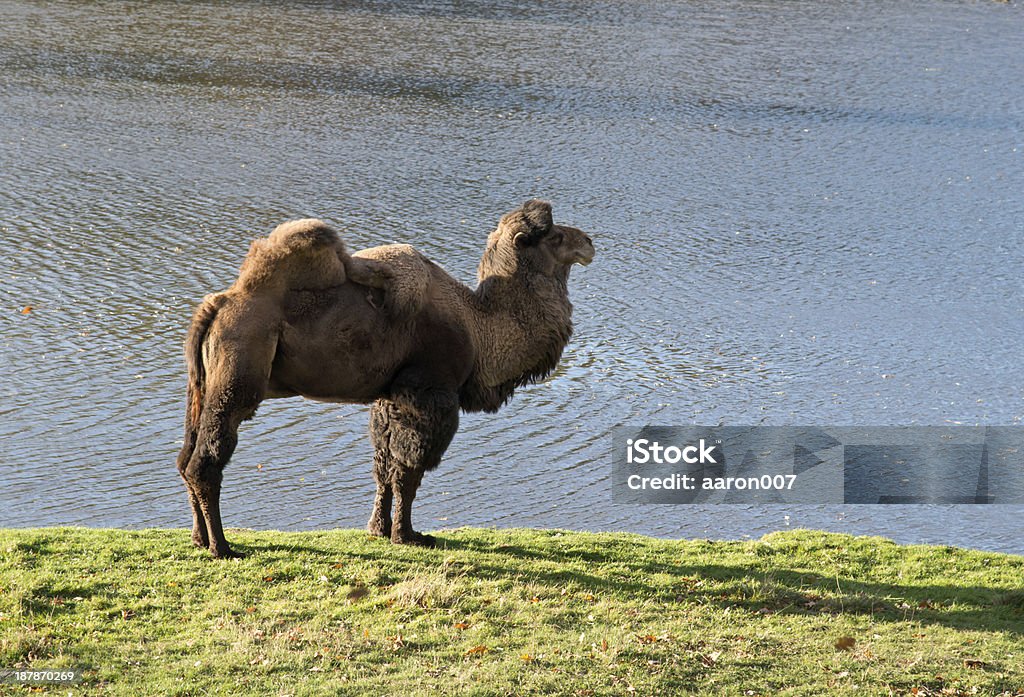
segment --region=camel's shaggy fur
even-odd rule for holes
[[[368,530],[398,543],[432,545],[433,538],[412,530],[411,505],[424,472],[437,466],[457,429],[459,410],[494,412],[510,398],[517,387],[543,378],[554,369],[573,331],[567,285],[571,264],[588,264],[595,254],[591,240],[580,229],[553,224],[550,204],[532,200],[502,218],[489,240],[479,267],[476,291],[465,287],[408,245],[387,245],[348,255],[336,233],[319,220],[292,221],[253,245],[233,287],[207,297],[196,311],[185,347],[189,375],[185,438],[177,466],[188,490],[193,512],[193,542],[219,557],[236,556],[224,537],[219,507],[222,472],[237,443],[237,428],[265,398],[300,396],[323,401],[372,403],[370,425],[377,493]]]

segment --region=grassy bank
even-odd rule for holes
[[[395,547],[356,531],[289,533],[235,531],[230,534],[245,560],[217,561],[190,547],[186,530],[121,531],[73,529],[0,530],[0,668],[85,668],[85,681],[71,688],[0,685],[0,693],[149,694],[559,694],[888,695],[1024,695],[1024,558],[930,546],[903,547],[885,540],[801,531],[774,534],[753,542],[662,541],[633,535],[466,529],[441,533],[442,550]]]

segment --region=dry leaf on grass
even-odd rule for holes
[[[703,664],[708,667],[713,667],[717,663],[719,658],[721,655],[721,651],[715,651],[708,654],[701,654],[700,659]]]
[[[837,639],[834,645],[836,650],[849,651],[855,647],[856,643],[856,639],[848,636],[842,636]]]

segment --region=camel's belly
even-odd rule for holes
[[[296,304],[286,310],[286,321],[282,327],[268,385],[268,398],[302,396],[319,401],[349,403],[369,403],[383,395],[408,352],[409,336],[391,326],[381,315],[381,311],[366,299],[366,289],[347,284],[329,292],[308,296],[296,296]]]
[[[391,382],[401,360],[388,360],[388,346],[366,346],[347,337],[340,337],[334,341],[321,341],[316,337],[286,330],[275,359],[268,384],[270,396],[302,396],[319,401],[330,402],[368,403],[381,396]]]

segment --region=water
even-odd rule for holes
[[[1018,506],[627,507],[610,502],[610,430],[618,424],[924,425],[1020,423],[1024,409],[1019,359],[1024,330],[1024,9],[1016,3],[629,2],[471,3],[65,3],[12,1],[0,4],[0,464],[0,525],[186,526],[190,511],[173,463],[181,439],[184,387],[181,343],[194,303],[229,284],[249,241],[288,217],[319,216],[336,223],[354,249],[398,240],[411,243],[470,283],[485,239],[501,214],[533,195],[553,201],[556,219],[592,233],[599,257],[570,279],[577,331],[557,373],[544,384],[525,389],[497,416],[467,415],[441,469],[425,477],[415,516],[424,530],[475,524],[631,531],[669,537],[743,538],[787,527],[809,527],[1024,553]],[[366,409],[286,400],[263,404],[226,472],[225,519],[230,526],[301,529],[363,526],[373,494]]]

